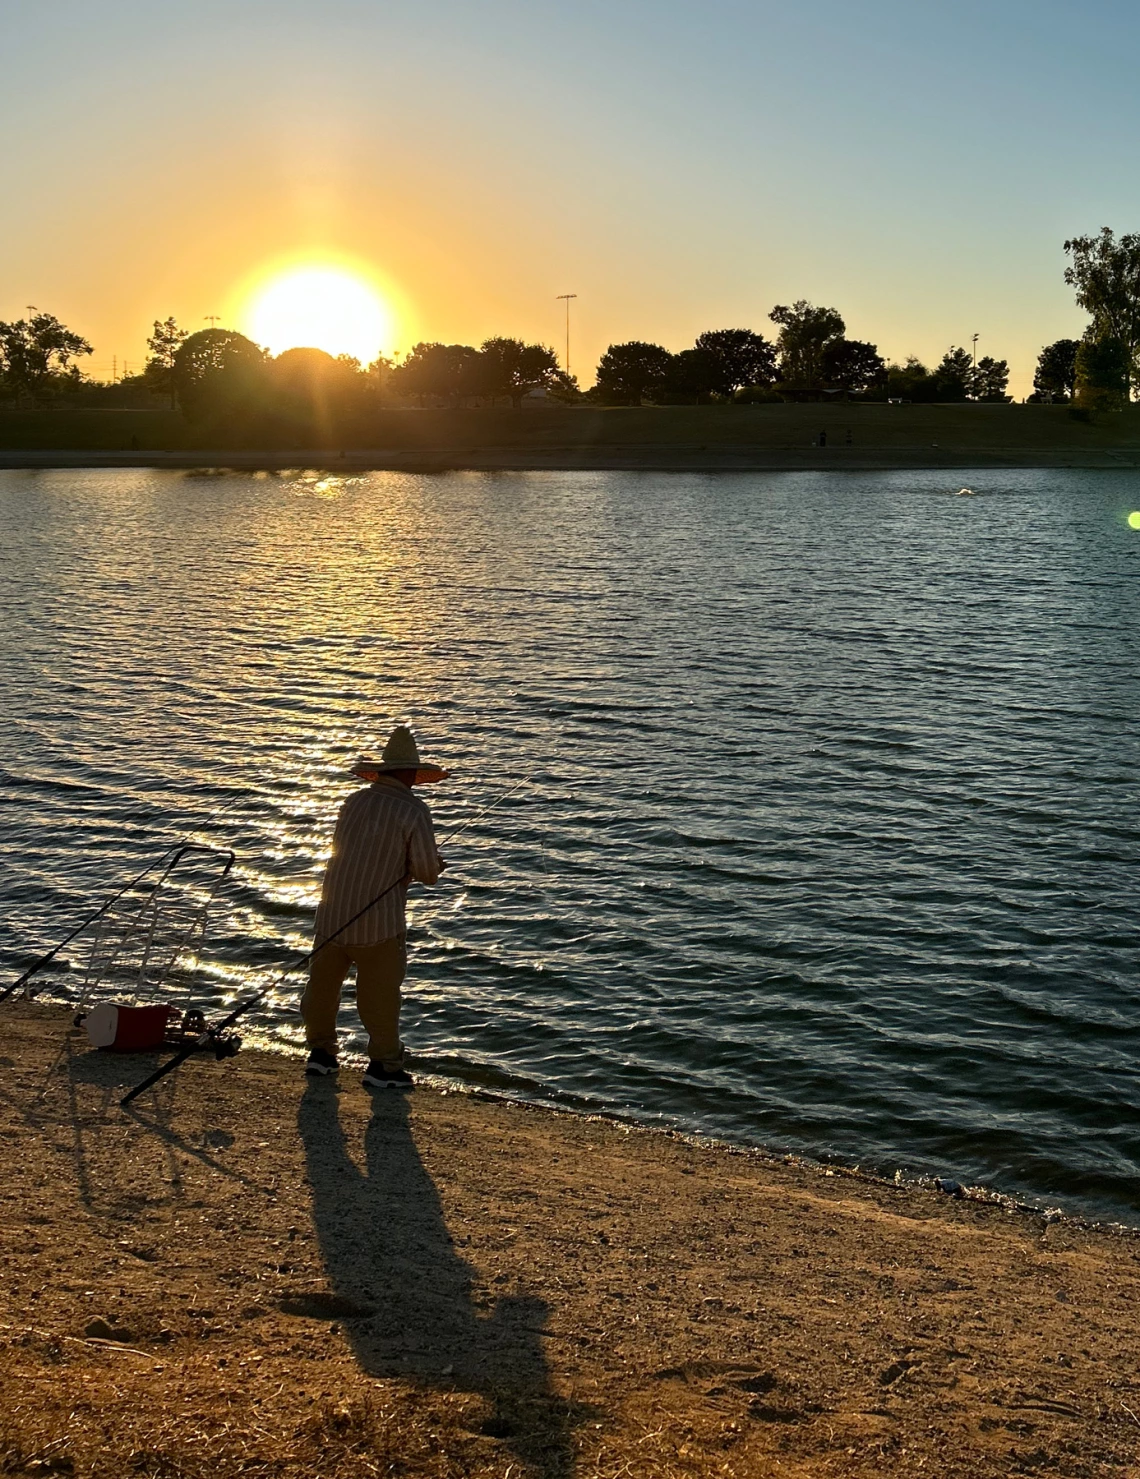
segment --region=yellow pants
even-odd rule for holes
[[[404,934],[377,943],[364,945],[328,944],[318,951],[311,962],[309,982],[300,1003],[308,1048],[320,1048],[335,1055],[337,1047],[337,1020],[343,984],[351,966],[356,965],[356,998],[358,1014],[369,1036],[369,1056],[391,1070],[402,1065],[404,1050],[399,1036],[400,988],[406,972],[406,942]]]

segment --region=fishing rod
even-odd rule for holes
[[[139,885],[147,876],[163,866],[173,855],[195,845],[185,839],[178,839],[134,878],[124,885],[72,930],[52,949],[36,961],[14,982],[0,992],[0,1004],[26,986],[28,982],[55,958],[63,948],[104,915],[121,898]],[[209,816],[201,826],[207,826],[236,803],[241,797],[236,796]]]
[[[226,1036],[232,1026],[246,1013],[279,988],[289,976],[309,963],[323,950],[399,886],[413,880],[412,875],[405,873],[374,898],[331,935],[290,965],[270,984],[237,1006],[222,1021],[207,1027],[199,1038],[179,1049],[176,1054],[120,1100],[120,1107],[125,1107],[137,1097],[174,1071],[196,1053],[212,1048],[218,1060],[235,1055],[240,1045],[239,1039]],[[441,845],[449,845],[530,780],[524,777],[482,810],[473,818],[448,834]]]

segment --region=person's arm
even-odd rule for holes
[[[417,818],[408,840],[407,851],[407,871],[411,878],[428,885],[435,885],[444,865],[438,853],[430,817],[425,811]]]

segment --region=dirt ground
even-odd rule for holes
[[[0,1473],[171,1476],[494,1476],[498,1479],[688,1476],[1053,1475],[1140,1475],[1140,1380],[1135,1351],[1140,1292],[1140,1239],[924,1190],[453,1092],[367,1093],[355,1073],[306,1082],[296,1061],[247,1051],[231,1062],[195,1061],[124,1112],[117,1101],[151,1061],[93,1054],[56,1008],[0,1007],[0,1262]]]

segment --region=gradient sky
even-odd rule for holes
[[[872,339],[889,358],[915,353],[929,362],[979,332],[979,351],[1010,359],[1015,393],[1027,392],[1040,345],[1084,327],[1062,280],[1064,238],[1100,228],[1140,229],[1139,7],[1124,0],[995,0],[742,3],[737,0],[559,0],[197,0],[177,6],[130,0],[57,0],[52,6],[2,0],[0,318],[22,316],[28,303],[55,313],[96,343],[91,369],[109,373],[112,354],[139,363],[151,320],[171,314],[194,329],[212,312],[235,325],[243,286],[276,260],[326,251],[370,263],[398,301],[401,349],[420,338],[473,342],[499,332],[560,344],[561,292],[577,292],[572,363],[585,384],[606,343],[640,337],[680,350],[704,329],[746,325],[767,332],[770,306],[801,297],[840,308],[852,337]]]

